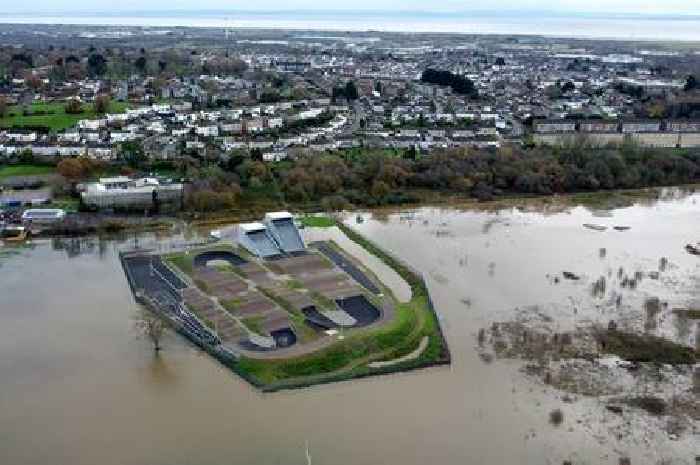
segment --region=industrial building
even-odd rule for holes
[[[164,184],[155,178],[147,178],[131,179],[127,177],[117,177],[115,178],[101,178],[99,182],[88,184],[81,194],[82,201],[85,206],[100,209],[108,209],[112,208],[123,209],[142,209],[154,207],[156,204],[180,207],[182,203],[183,185],[178,183]]]
[[[65,219],[66,213],[63,209],[28,209],[23,212],[22,217],[22,221],[26,223],[37,224],[50,224],[59,222]]]

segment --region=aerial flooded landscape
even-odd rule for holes
[[[236,10],[224,0],[127,2],[37,0],[36,5],[6,4],[0,12],[0,465],[508,465],[700,465],[700,7],[689,0],[626,0],[562,2],[495,0],[487,6],[464,0],[434,5],[378,0],[345,5],[267,0]]]
[[[698,421],[698,257],[684,249],[697,230],[699,195],[688,189],[662,189],[625,207],[584,206],[565,198],[543,203],[537,200],[463,208],[425,207],[413,210],[364,212],[340,215],[338,226],[304,227],[300,236],[309,249],[306,253],[259,262],[248,250],[233,248],[226,239],[212,240],[208,230],[186,228],[166,234],[129,234],[122,237],[37,240],[21,248],[2,248],[3,296],[2,354],[3,389],[2,393],[4,450],[15,464],[50,454],[54,463],[90,463],[111,448],[121,451],[112,464],[131,459],[166,464],[175,457],[204,457],[207,463],[224,463],[233,446],[238,457],[270,464],[286,456],[303,463],[306,452],[339,463],[374,463],[387,453],[404,463],[422,463],[426,457],[401,445],[417,441],[439,445],[442,463],[458,463],[465,453],[491,463],[513,460],[616,464],[621,457],[643,464],[650,457],[666,463],[691,463],[697,447]],[[342,328],[349,342],[359,324],[382,325],[370,317],[323,308],[335,296],[361,295],[387,319],[386,307],[411,298],[411,289],[396,271],[347,237],[343,230],[355,232],[424,274],[452,355],[449,366],[264,395],[255,385],[304,368],[285,364],[284,359],[344,342],[328,327]],[[183,289],[184,302],[221,344],[250,362],[243,368],[220,362],[185,337],[169,334],[162,339],[163,353],[155,359],[131,326],[141,310],[118,263],[146,256],[156,272],[141,272],[143,280],[166,275]],[[363,284],[331,257],[322,245],[328,244],[371,281]],[[295,343],[274,334],[292,327]],[[244,333],[254,330],[269,337],[258,337],[256,347]],[[376,283],[391,300],[381,301],[370,283]],[[57,397],[62,410],[44,414]],[[29,449],[38,434],[45,448]],[[377,447],[354,456],[369,441]],[[226,228],[218,228],[215,235],[226,236]],[[378,408],[383,415],[366,420]],[[503,446],[493,448],[494,435]],[[286,428],[291,416],[297,426]]]

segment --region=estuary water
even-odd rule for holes
[[[167,335],[161,356],[154,356],[147,340],[137,338],[132,319],[138,311],[119,263],[118,250],[193,238],[179,233],[171,237],[131,236],[116,240],[81,239],[39,240],[22,249],[0,248],[0,463],[11,465],[52,465],[319,464],[561,464],[565,459],[578,463],[617,464],[619,456],[628,455],[635,464],[675,463],[692,465],[697,449],[692,434],[673,440],[657,430],[656,422],[641,422],[637,432],[626,437],[610,437],[604,425],[611,420],[593,398],[564,404],[560,394],[525,377],[518,362],[501,360],[486,364],[475,351],[477,329],[512,317],[526,306],[539,305],[567,326],[572,318],[606,320],[609,316],[591,299],[588,283],[609,268],[655,270],[662,256],[668,259],[667,270],[658,281],[643,281],[635,293],[656,295],[669,301],[670,307],[698,304],[700,259],[685,252],[685,243],[700,241],[700,194],[676,193],[660,199],[605,211],[576,206],[509,206],[494,211],[428,207],[408,212],[365,213],[359,223],[355,214],[346,216],[347,223],[425,274],[454,359],[451,366],[263,395],[176,335]],[[582,276],[580,283],[554,283],[550,277],[567,269]],[[564,409],[565,423],[557,429],[548,423],[548,413],[555,407]],[[639,297],[628,294],[629,326],[642,325],[633,316]],[[604,232],[582,227],[585,222],[609,227]],[[688,332],[684,343],[693,344],[697,334]],[[623,232],[611,229],[615,224],[631,227]],[[681,336],[661,325],[671,339]],[[572,301],[579,310],[576,317],[571,316]]]
[[[441,33],[523,35],[578,38],[668,41],[700,41],[700,17],[679,15],[581,14],[557,14],[545,11],[501,12],[481,11],[473,12],[343,11],[175,11],[165,12],[161,11],[103,14],[84,12],[72,14],[36,14],[0,13],[0,23],[101,25],[122,26],[243,28],[342,31],[430,32]]]

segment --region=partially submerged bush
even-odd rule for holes
[[[642,409],[653,415],[664,415],[666,411],[667,405],[666,401],[660,398],[652,396],[644,396],[633,398],[628,400],[628,404]]]
[[[648,335],[642,335],[614,330],[600,331],[595,335],[602,352],[617,355],[623,359],[633,362],[641,362],[664,363],[673,365],[688,364],[694,364],[698,358],[695,350],[659,337]]]
[[[563,423],[564,419],[564,415],[561,409],[555,409],[550,412],[549,417],[549,422],[554,426],[559,426]]]

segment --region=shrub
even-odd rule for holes
[[[563,423],[564,419],[564,415],[561,409],[555,409],[550,412],[549,417],[549,422],[554,426],[559,426]]]

